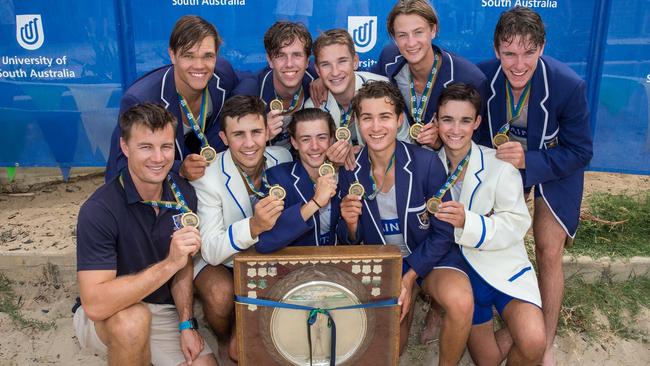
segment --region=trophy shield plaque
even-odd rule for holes
[[[250,299],[270,300],[279,303],[322,309],[357,306],[353,309],[328,310],[335,327],[335,365],[396,365],[398,361],[399,321],[399,306],[375,307],[365,307],[370,303],[397,298],[400,290],[402,259],[398,248],[394,246],[365,246],[290,247],[271,254],[262,255],[252,250],[237,255],[234,260],[235,294]],[[300,366],[311,365],[330,365],[332,330],[329,326],[327,315],[316,313],[312,326],[308,325],[309,311],[273,306],[259,306],[254,304],[237,302],[236,307],[239,365],[293,365]]]

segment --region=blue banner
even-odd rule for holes
[[[321,31],[337,27],[347,29],[354,38],[363,68],[369,68],[375,61],[384,45],[392,42],[386,30],[386,17],[392,6],[393,1],[345,0],[119,0],[95,2],[75,0],[48,0],[18,1],[0,0],[0,122],[3,128],[0,138],[0,166],[104,166],[108,152],[110,135],[116,124],[119,102],[123,90],[139,76],[154,68],[169,63],[168,38],[176,19],[185,14],[200,15],[215,24],[224,40],[220,53],[239,70],[255,71],[265,66],[266,61],[262,38],[267,28],[277,20],[301,21],[307,25],[315,39]],[[514,5],[530,6],[541,14],[547,28],[547,43],[545,53],[565,62],[588,82],[595,152],[590,168],[595,170],[650,174],[650,0],[455,0],[433,0],[440,18],[440,29],[436,44],[476,62],[493,57],[492,34],[500,13]]]

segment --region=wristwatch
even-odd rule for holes
[[[199,327],[196,318],[193,317],[189,319],[180,323],[178,327],[180,332],[187,329],[193,329],[197,330]]]

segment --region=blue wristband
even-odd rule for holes
[[[191,318],[187,320],[180,323],[178,327],[180,332],[187,329],[198,329],[198,323],[196,319],[195,318]]]

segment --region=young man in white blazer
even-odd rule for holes
[[[468,272],[474,295],[474,308],[473,323],[468,344],[471,356],[478,365],[499,365],[507,358],[507,365],[537,365],[543,358],[545,347],[545,331],[540,294],[535,273],[526,251],[523,239],[532,222],[525,201],[519,172],[510,164],[496,157],[496,150],[472,143],[472,135],[481,123],[480,111],[481,97],[474,87],[459,82],[443,90],[439,99],[435,121],[443,147],[438,154],[449,173],[456,170],[459,165],[464,166],[458,179],[451,188],[452,200],[440,204],[436,217],[454,226],[455,239],[468,266]],[[495,333],[492,320],[494,306],[507,326]]]
[[[234,308],[232,267],[231,256],[256,244],[261,233],[272,228],[284,207],[283,201],[263,194],[265,190],[265,170],[280,163],[291,161],[291,154],[283,147],[266,147],[267,133],[265,106],[262,100],[257,97],[241,95],[227,100],[221,113],[221,130],[219,134],[228,149],[218,154],[214,162],[207,167],[204,176],[197,180],[191,182],[197,193],[202,243],[202,259],[195,260],[195,271],[212,271],[216,274],[210,277],[213,281],[209,284],[210,292],[221,294],[221,306],[205,316],[212,319],[211,324],[217,323],[221,325],[221,333],[226,335],[231,328],[232,312]],[[231,358],[236,359],[236,346],[235,337],[231,337],[229,353]]]

